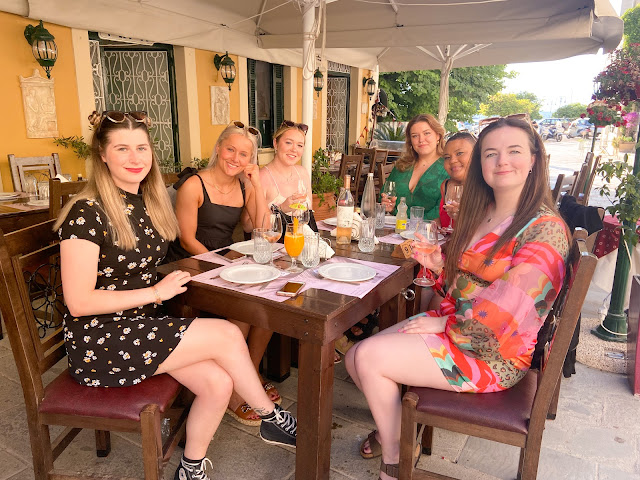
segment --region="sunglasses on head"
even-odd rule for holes
[[[147,126],[150,126],[150,119],[145,111],[134,111],[130,112],[114,111],[103,111],[101,118],[103,119],[105,118],[109,120],[114,123],[123,123],[127,117],[139,123],[143,123]]]
[[[485,126],[489,124],[493,123],[501,119],[519,119],[527,121],[527,123],[531,124],[531,120],[528,113],[520,113],[504,116],[499,116],[488,118],[483,119],[479,121],[479,126]]]
[[[238,121],[234,121],[230,124],[238,128],[245,130],[249,133],[255,136],[259,136],[260,132],[255,128],[250,126],[245,126],[243,122]]]
[[[298,123],[288,120],[284,120],[281,125],[280,127],[286,126],[287,127],[297,128],[300,130],[306,135],[306,134],[308,130],[308,125],[302,123]]]

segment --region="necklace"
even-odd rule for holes
[[[286,177],[283,173],[276,169],[275,171],[279,174],[285,183],[286,183],[290,182],[293,177],[293,175],[295,167],[291,170],[291,171],[288,177]],[[267,168],[270,172],[270,170],[266,165],[265,168]]]
[[[228,191],[224,191],[214,183],[209,181],[205,179],[205,182],[210,185],[214,187],[218,192],[224,195],[226,195],[232,192],[235,186],[236,180],[238,179],[234,178],[232,182],[231,187]]]

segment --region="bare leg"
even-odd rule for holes
[[[184,456],[191,459],[199,459],[203,458],[224,414],[230,396],[233,389],[233,383],[231,378],[216,362],[209,360],[167,372],[196,395],[190,410],[186,425],[186,441]]]
[[[159,367],[156,373],[163,373],[172,371],[207,360],[214,360],[232,379],[234,388],[253,408],[260,416],[273,412],[274,404],[268,397],[263,389],[249,355],[246,343],[240,330],[234,325],[226,320],[196,318],[185,333],[183,338],[175,349]]]
[[[401,403],[399,384],[436,388],[446,390],[453,390],[445,378],[429,351],[421,336],[415,334],[395,333],[388,329],[381,335],[377,335],[361,342],[353,355],[352,361],[361,389],[364,393],[377,426],[382,450],[382,456],[385,463],[390,464],[398,463],[399,454]],[[385,480],[387,476],[381,473],[381,478]],[[393,327],[397,332],[398,326]]]

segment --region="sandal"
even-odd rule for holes
[[[347,355],[346,354],[351,347],[356,343],[348,339],[347,337],[348,336],[344,335],[342,337],[335,341],[335,342],[334,346],[336,351],[343,355]]]
[[[360,444],[360,454],[363,458],[368,459],[374,458],[382,455],[381,445],[376,438],[377,430],[373,430],[364,441]],[[365,445],[368,440],[370,452],[364,452]]]
[[[335,350],[334,351],[334,366],[335,364],[339,364],[342,362],[342,358],[340,355],[339,351],[337,349]]]
[[[381,471],[392,478],[396,478],[396,480],[399,476],[399,464],[386,464],[381,459],[380,469]],[[382,480],[380,475],[378,480]]]
[[[231,407],[227,408],[226,413],[240,423],[244,425],[251,426],[258,426],[261,424],[261,420],[257,414],[247,403],[243,403],[236,408],[235,411],[230,408]],[[250,417],[258,417],[257,419]]]
[[[266,382],[262,384],[262,385],[265,391],[269,397],[272,402],[279,405],[282,403],[282,399],[278,391],[274,385],[270,382]]]

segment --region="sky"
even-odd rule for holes
[[[508,65],[508,69],[518,73],[517,78],[505,80],[505,93],[517,93],[522,91],[533,92],[542,102],[543,106],[541,111],[548,111],[552,112],[562,105],[573,103],[579,103],[588,104],[591,100],[591,96],[593,92],[593,79],[607,65],[608,55],[600,53],[593,55],[583,55],[566,59],[548,62],[539,62]],[[619,12],[622,0],[609,0],[615,10]]]

